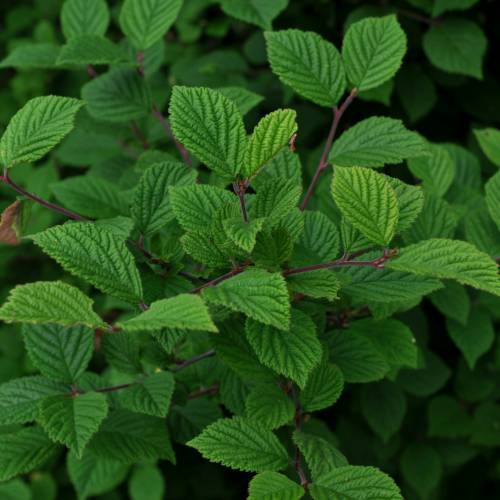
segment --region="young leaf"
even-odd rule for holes
[[[258,26],[263,29],[268,30],[272,30],[272,21],[288,6],[288,0],[274,0],[272,3],[265,0],[221,0],[221,6],[223,11],[227,14],[235,18]]]
[[[109,11],[105,0],[66,0],[62,6],[61,17],[61,25],[64,36],[69,40],[77,36],[86,34],[102,36],[106,33],[109,23]]]
[[[211,319],[207,308],[199,296],[194,295],[184,294],[180,294],[176,296],[168,299],[163,299],[153,302],[147,310],[135,317],[122,322],[118,322],[117,326],[124,329],[129,332],[140,331],[152,331],[164,328],[177,328],[191,330],[218,331]]]
[[[411,227],[417,219],[423,208],[424,204],[424,192],[420,186],[414,186],[406,184],[398,179],[393,177],[387,176],[387,179],[394,190],[398,199],[399,213],[397,231],[398,233],[406,230]]]
[[[500,140],[500,130],[493,128],[485,128],[481,129],[474,129],[473,131],[474,135],[478,142],[483,152],[489,160],[497,166],[500,167],[500,148],[499,144]]]
[[[373,242],[383,246],[388,245],[393,237],[397,226],[399,212],[396,194],[390,184],[384,176],[369,169],[357,167],[337,167],[335,171],[332,187],[332,195],[337,205],[346,219],[365,236]]]
[[[360,91],[376,88],[394,76],[400,66],[407,49],[406,35],[400,26],[395,15],[390,15],[385,17],[375,18],[366,18],[351,25],[344,38],[342,48],[342,56],[345,65],[347,77],[350,83]]]
[[[92,357],[94,346],[94,331],[84,326],[77,326],[69,328],[54,324],[45,325],[23,325],[23,336],[25,345],[31,360],[44,376],[57,381],[73,383],[84,373]]]
[[[216,89],[226,97],[234,102],[240,113],[244,116],[251,110],[263,101],[264,97],[243,87],[227,86],[229,87],[220,87]]]
[[[231,240],[235,244],[246,252],[251,252],[255,246],[257,235],[264,225],[265,219],[262,218],[258,219],[254,219],[248,222],[243,221],[241,216],[227,219],[223,222],[224,229],[226,234]]]
[[[281,109],[270,113],[260,120],[256,126],[250,138],[243,162],[242,175],[247,178],[254,176],[261,168],[269,162],[284,148],[288,146],[289,142],[297,130],[296,115],[296,111],[289,109]]]
[[[123,240],[105,228],[86,222],[81,223],[69,223],[50,228],[32,237],[35,243],[46,253],[56,260],[67,271],[86,280],[100,290],[133,303],[141,302],[143,293],[141,280],[132,255],[126,247]]]
[[[98,429],[108,412],[108,405],[104,393],[90,392],[85,394],[50,397],[41,402],[39,422],[53,441],[60,442],[69,447],[80,458],[88,442]]]
[[[268,57],[273,71],[283,83],[292,87],[295,92],[319,105],[331,108],[335,106],[344,92],[346,83],[345,78],[344,67],[339,53],[333,44],[329,43],[316,33],[291,29],[289,30],[265,33]]]
[[[283,328],[278,329],[268,326],[262,326],[259,322],[248,319],[246,326],[246,336],[261,363],[271,368],[278,373],[294,380],[302,389],[305,385],[309,375],[313,369],[321,360],[322,348],[316,334],[316,327],[310,318],[298,310],[292,308],[290,326],[288,331],[282,332]]]
[[[305,494],[305,490],[301,486],[284,475],[276,472],[268,471],[255,475],[249,483],[249,493],[248,500],[275,500],[279,499],[288,500],[300,500]]]
[[[293,402],[283,390],[275,384],[271,385],[259,384],[252,389],[247,398],[245,404],[246,410],[245,414],[248,419],[263,427],[273,430],[290,422],[294,418],[295,408]]]
[[[405,159],[421,156],[426,153],[426,146],[424,141],[417,133],[407,130],[401,121],[390,118],[374,116],[363,120],[347,130],[336,140],[330,153],[329,160],[331,164],[342,166],[377,167],[381,167],[387,164],[396,164],[401,162]]]
[[[57,65],[99,65],[117,63],[125,60],[125,55],[121,48],[106,38],[97,35],[82,34],[69,39],[67,44],[63,46],[57,60]]]
[[[18,111],[10,121],[0,141],[0,156],[3,166],[9,168],[21,162],[33,162],[41,158],[52,149],[73,129],[75,116],[78,111],[83,105],[82,101],[71,98],[55,96],[34,97]]]
[[[447,279],[453,279],[459,282],[491,293],[495,295],[500,295],[500,281],[497,266],[493,259],[470,244],[463,241],[443,239],[433,239],[420,242],[401,249],[398,256],[386,263],[386,267],[397,270]]]
[[[40,282],[16,286],[10,293],[6,303],[0,309],[0,319],[8,323],[14,322],[27,323],[53,323],[66,326],[85,325],[92,328],[105,327],[106,325],[92,309],[93,301],[83,294],[79,289],[62,282]]]
[[[470,76],[479,79],[483,78],[482,62],[487,48],[487,40],[482,30],[472,21],[465,19],[446,19],[426,32],[423,38],[423,48],[427,57],[434,66],[447,72]]]
[[[149,88],[135,70],[127,68],[117,68],[97,77],[83,86],[81,94],[86,103],[89,114],[97,120],[118,123],[127,122],[145,117],[151,112],[152,104]]]
[[[169,108],[172,130],[179,141],[191,152],[210,168],[222,176],[233,179],[241,169],[247,143],[247,139],[242,117],[235,104],[221,93],[208,88],[175,86],[173,90]]]
[[[119,21],[121,29],[131,42],[136,49],[143,51],[149,48],[162,38],[174,23],[182,6],[182,0],[125,0],[120,13]]]
[[[255,268],[245,271],[213,287],[203,288],[202,295],[207,301],[214,304],[224,306],[232,310],[240,312],[261,323],[272,326],[281,330],[288,330],[290,322],[290,311],[289,296],[284,278],[279,273],[269,273],[263,270]]]
[[[240,471],[253,472],[274,471],[286,468],[288,461],[287,452],[276,436],[270,431],[242,417],[234,417],[230,419],[220,419],[204,429],[202,433],[186,444],[196,449],[201,453],[203,457],[209,460]]]

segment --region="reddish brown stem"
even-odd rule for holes
[[[248,212],[247,212],[245,200],[245,194],[248,187],[248,181],[241,181],[233,183],[233,189],[235,193],[239,199],[241,212],[243,220],[246,224],[249,222]]]
[[[142,145],[143,149],[147,150],[151,147],[147,139],[142,132],[138,125],[133,120],[130,125],[131,127],[132,132],[137,140]]]
[[[193,399],[207,395],[216,395],[219,391],[219,384],[213,384],[215,385],[206,388],[202,388],[189,394],[186,399]]]
[[[191,289],[191,293],[199,293],[203,289],[209,287],[214,286],[244,271],[247,268],[242,266],[243,267],[237,267],[227,273],[216,278],[192,290]]]
[[[177,367],[176,367],[171,370],[175,372],[179,371],[200,361],[206,359],[215,355],[215,351],[214,350],[210,350],[205,352],[188,359],[181,361],[178,362]]]

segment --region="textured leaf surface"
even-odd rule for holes
[[[102,36],[86,34],[82,34],[71,38],[66,45],[63,46],[57,60],[57,65],[96,65],[117,63],[125,60],[125,55],[121,48]]]
[[[268,57],[272,70],[284,84],[288,85],[301,96],[321,106],[332,107],[337,104],[345,89],[346,82],[343,64],[339,53],[333,44],[329,43],[316,33],[291,29],[289,30],[265,33]]]
[[[96,391],[74,396],[58,396],[45,399],[41,404],[39,421],[51,439],[64,444],[74,451],[79,458],[82,454],[84,449],[91,438],[97,431],[101,423],[107,415],[108,407],[105,395]]]
[[[233,178],[240,170],[245,152],[247,139],[242,117],[234,103],[220,92],[206,88],[176,86],[173,90],[170,105],[170,120],[174,134],[181,143],[211,169],[224,176]]]
[[[55,96],[34,97],[18,111],[10,121],[0,141],[0,154],[3,165],[8,168],[22,162],[33,162],[41,158],[52,149],[73,129],[75,116],[78,111],[83,105],[82,101],[71,98]]]
[[[322,352],[322,347],[317,337],[314,323],[308,316],[297,310],[292,310],[289,331],[284,331],[275,327],[265,326],[256,321],[248,320],[246,327],[246,335],[260,362],[281,374],[295,381],[301,388],[305,386],[307,379],[313,368],[320,363]]]
[[[141,302],[142,298],[142,283],[132,255],[125,245],[123,240],[107,229],[97,225],[86,223],[70,223],[50,228],[33,236],[33,240],[42,250],[53,258],[67,271],[84,279],[103,292],[133,303]]]
[[[252,389],[247,398],[245,403],[246,411],[246,417],[257,424],[270,429],[275,429],[284,425],[291,421],[294,417],[295,409],[293,402],[288,395],[284,393],[282,389],[276,385],[257,385]]]
[[[464,19],[446,19],[426,32],[423,38],[423,48],[427,57],[434,66],[447,72],[471,76],[482,80],[482,63],[487,47],[487,40],[483,32],[474,22]]]
[[[34,323],[54,323],[68,326],[79,325],[85,325],[93,328],[105,326],[102,320],[92,309],[93,301],[83,294],[79,289],[62,282],[40,282],[16,286],[10,293],[6,303],[0,309],[0,319],[7,322]]]
[[[269,273],[260,269],[249,269],[213,287],[203,289],[202,295],[208,302],[227,307],[232,310],[240,312],[261,323],[273,326],[278,329],[287,331],[290,323],[290,310],[289,297],[284,278],[279,273]]]
[[[464,241],[441,239],[432,239],[420,242],[401,249],[397,257],[388,262],[386,266],[393,269],[424,275],[447,279],[453,279],[462,283],[500,296],[500,280],[496,263],[486,254],[478,250],[470,244]]]
[[[245,115],[264,100],[264,97],[243,87],[227,86],[229,87],[220,87],[216,89],[229,99],[233,101],[240,112],[243,116]]]
[[[297,293],[303,294],[315,298],[325,298],[331,301],[337,298],[341,285],[335,274],[331,271],[326,269],[287,276],[287,282],[291,290]]]
[[[344,387],[344,378],[341,371],[336,365],[324,361],[312,371],[308,377],[307,382],[300,395],[300,399],[302,407],[305,412],[309,412],[318,411],[330,407],[339,399]]]
[[[62,6],[61,17],[61,25],[64,36],[69,40],[79,35],[88,34],[101,36],[105,34],[109,23],[109,13],[105,0],[66,0]]]
[[[163,328],[177,328],[191,330],[217,331],[216,327],[212,321],[207,307],[199,296],[186,294],[180,294],[172,298],[159,300],[152,303],[148,310],[133,318],[117,324],[119,326],[130,332],[137,331],[152,331]]]
[[[235,244],[242,249],[248,252],[252,251],[255,245],[258,232],[261,230],[265,221],[263,218],[259,219],[255,219],[248,222],[243,221],[242,217],[236,217],[234,218],[226,219],[223,223],[226,234],[233,242]]]
[[[370,117],[356,124],[341,135],[335,142],[329,157],[330,163],[341,166],[381,167],[387,164],[397,164],[408,158],[421,156],[426,153],[426,147],[424,141],[417,133],[407,130],[400,120],[384,117]]]
[[[453,281],[447,281],[442,289],[437,290],[429,296],[429,298],[434,306],[444,315],[454,320],[463,325],[466,324],[471,308],[471,301],[469,296],[465,287]]]
[[[27,351],[33,363],[43,375],[54,380],[68,383],[75,382],[86,369],[92,357],[94,346],[94,331],[84,326],[66,327],[54,324],[44,325],[23,325],[23,336]]]
[[[493,128],[485,128],[483,129],[477,129],[473,130],[475,136],[483,152],[491,162],[493,162],[496,166],[500,167],[500,130]]]
[[[230,419],[221,419],[205,428],[201,434],[186,444],[196,449],[207,459],[241,471],[254,472],[273,471],[283,469],[287,466],[288,460],[287,452],[278,439],[270,430],[264,429],[259,425],[241,417],[234,417]]]
[[[269,31],[272,27],[272,21],[288,6],[288,0],[277,0],[270,2],[263,0],[221,0],[221,7],[225,13],[238,19],[258,26]]]
[[[249,483],[249,493],[248,500],[299,500],[304,496],[305,492],[301,486],[282,474],[270,471],[266,471],[255,476]]]
[[[125,0],[121,10],[119,20],[121,29],[136,48],[142,51],[146,50],[160,40],[173,24],[177,17],[182,6],[182,0]]]
[[[498,172],[487,181],[485,185],[486,197],[486,203],[490,214],[492,218],[500,231],[500,172]]]
[[[357,167],[346,168],[338,167],[335,171],[332,187],[332,195],[337,205],[346,219],[365,236],[372,241],[380,245],[387,245],[394,235],[397,226],[399,211],[397,197],[392,187],[385,177],[369,169]]]
[[[9,55],[0,61],[0,68],[37,69],[54,68],[60,51],[59,47],[51,43],[28,43],[15,47],[9,54]]]
[[[362,91],[377,87],[392,77],[398,71],[407,48],[406,36],[399,24],[394,14],[379,18],[366,18],[351,25],[346,34],[343,41],[342,54],[346,69],[347,77],[352,85]]]
[[[247,178],[256,174],[260,168],[273,159],[283,148],[288,146],[290,140],[297,131],[296,112],[290,109],[281,109],[272,112],[262,118],[256,126],[250,138],[243,163],[242,174]]]

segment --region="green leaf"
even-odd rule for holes
[[[68,43],[62,47],[57,60],[57,65],[98,65],[118,63],[125,60],[125,55],[121,48],[106,38],[98,35],[82,34],[69,39]]]
[[[57,447],[47,436],[43,430],[39,427],[29,427],[21,429],[17,432],[0,435],[0,481],[5,481],[19,475],[30,472],[44,463],[47,459],[53,455]]]
[[[342,134],[335,142],[329,156],[329,163],[340,166],[381,167],[387,164],[397,164],[406,159],[426,155],[426,146],[424,141],[417,133],[407,130],[401,121],[391,118],[374,116],[361,121]]]
[[[418,493],[421,498],[427,498],[430,494],[438,485],[442,475],[442,468],[441,457],[433,447],[423,443],[415,443],[406,448],[401,459],[401,470],[404,478]]]
[[[120,26],[123,32],[128,38],[136,49],[143,51],[149,48],[162,38],[174,23],[182,6],[182,0],[125,0],[121,10],[119,20]]]
[[[186,166],[177,162],[162,162],[153,165],[144,172],[135,191],[133,205],[132,203],[131,213],[136,222],[138,229],[146,236],[147,236],[160,230],[174,218],[174,213],[171,206],[169,195],[169,186],[184,186],[194,184],[196,179],[196,171],[192,169],[186,169]]]
[[[370,169],[355,167],[348,168],[344,167],[336,167],[332,187],[332,195],[337,205],[346,219],[365,236],[373,242],[383,246],[388,245],[393,237],[397,226],[399,213],[397,196],[385,176],[377,173]]]
[[[278,273],[269,273],[263,270],[255,268],[245,271],[213,287],[203,289],[202,295],[208,302],[226,307],[234,311],[242,312],[251,318],[263,324],[273,326],[278,329],[287,331],[290,323],[290,311],[289,296],[284,278]]]
[[[427,415],[428,419],[428,433],[430,437],[438,437],[455,439],[469,436],[472,429],[472,419],[463,406],[456,400],[449,396],[442,395],[434,398],[429,402]]]
[[[53,258],[67,271],[87,281],[103,292],[133,303],[141,302],[143,293],[141,279],[132,255],[125,245],[123,240],[107,229],[91,223],[83,222],[81,223],[68,223],[50,228],[31,237],[35,243],[47,254]]]
[[[100,458],[117,461],[123,463],[132,463],[155,460],[160,458],[169,460],[175,464],[175,457],[167,430],[165,419],[137,413],[133,413],[125,410],[116,410],[111,412],[101,426],[98,432],[89,443],[89,450]]]
[[[101,348],[108,364],[113,368],[122,373],[134,374],[135,375],[143,371],[140,361],[140,348],[138,335],[134,333],[123,332],[118,335],[104,335],[101,341]]]
[[[344,387],[344,378],[342,372],[336,365],[323,361],[320,365],[313,369],[308,378],[305,386],[300,394],[300,399],[303,411],[308,412],[318,411],[330,407],[339,399]]]
[[[32,491],[28,485],[20,479],[14,479],[0,484],[0,497],[4,500],[32,500]],[[36,480],[33,483],[33,488],[35,488]],[[39,478],[43,480],[43,475]]]
[[[331,301],[335,300],[340,289],[341,284],[333,271],[326,269],[321,269],[315,271],[304,273],[294,274],[287,276],[287,282],[291,290],[294,292],[315,298],[325,298]]]
[[[241,417],[232,417],[218,420],[204,429],[202,433],[186,444],[198,450],[201,454],[206,459],[240,471],[253,472],[273,471],[286,468],[288,463],[288,455],[285,449],[278,439],[270,430],[264,429],[259,425]]]
[[[6,303],[0,309],[0,319],[8,323],[14,322],[25,323],[54,323],[67,326],[84,325],[94,328],[107,326],[92,309],[93,301],[83,294],[79,289],[62,282],[40,282],[16,286],[10,293]]]
[[[63,5],[61,13],[61,25],[64,36],[69,40],[79,35],[88,34],[102,36],[106,33],[109,23],[109,12],[105,0],[66,0]]]
[[[52,149],[73,129],[75,116],[78,111],[83,105],[82,101],[71,98],[55,96],[34,97],[18,111],[10,121],[0,141],[0,154],[3,165],[8,168],[23,162],[33,162],[41,158]]]
[[[331,471],[336,468],[348,465],[347,459],[329,442],[321,437],[297,430],[293,432],[292,439],[303,455],[312,475],[313,482],[317,480]]]
[[[494,260],[468,243],[463,241],[442,239],[432,239],[420,242],[401,249],[396,257],[386,263],[386,267],[419,275],[425,275],[447,279],[454,279],[460,283],[492,293],[500,296],[500,281],[496,264]]]
[[[423,38],[423,49],[430,62],[438,68],[446,72],[470,76],[479,79],[483,78],[482,64],[487,47],[487,40],[482,30],[473,22],[466,19],[458,19],[445,19],[437,25],[433,26],[425,34]]]
[[[294,482],[284,475],[276,472],[268,471],[259,474],[253,477],[249,484],[249,493],[248,500],[300,500],[305,494],[305,490],[298,484]]]
[[[270,2],[263,0],[221,0],[221,6],[223,11],[227,14],[235,18],[254,25],[258,26],[263,29],[268,30],[272,30],[272,21],[288,6],[288,0],[277,0]]]
[[[164,498],[165,490],[165,482],[162,473],[157,466],[148,465],[144,465],[135,468],[129,480],[128,489],[131,500],[161,500]]]
[[[13,49],[5,58],[0,61],[0,68],[33,69],[50,69],[54,68],[60,51],[59,47],[51,43],[23,43],[23,44]]]
[[[180,294],[174,297],[153,302],[148,309],[137,316],[122,322],[118,322],[117,326],[130,332],[141,331],[152,331],[164,328],[177,328],[191,330],[217,331],[216,327],[212,321],[207,307],[199,296],[187,294]]]
[[[478,2],[478,0],[435,0],[433,7],[432,12],[433,17],[439,16],[445,12],[456,10],[468,10]]]
[[[317,479],[311,486],[310,491],[314,500],[330,500],[334,498],[343,498],[355,500],[402,500],[403,498],[398,487],[391,478],[374,467],[358,466],[343,466],[335,469]]]
[[[292,421],[295,413],[295,408],[293,402],[283,390],[275,384],[270,385],[258,384],[250,392],[246,400],[245,405],[246,410],[245,414],[248,419],[265,428],[273,430],[282,426]]]
[[[261,119],[256,126],[249,140],[248,145],[243,163],[242,174],[247,178],[254,176],[260,169],[274,158],[281,150],[289,145],[289,142],[297,131],[298,127],[296,121],[296,111],[289,109],[280,109],[270,113]]]
[[[492,218],[500,231],[500,172],[498,172],[487,181],[485,185],[486,197],[486,203],[490,214]]]
[[[424,201],[424,192],[420,186],[409,185],[393,177],[387,176],[387,179],[394,190],[398,199],[399,213],[397,231],[398,233],[406,230],[412,226],[423,209]]]
[[[0,425],[21,424],[30,422],[35,420],[38,414],[38,405],[44,398],[69,392],[69,387],[63,384],[52,381],[40,376],[30,376],[13,379],[0,385]]]
[[[235,244],[246,252],[251,252],[255,246],[257,235],[264,225],[265,219],[262,218],[258,219],[254,219],[248,222],[244,221],[240,215],[223,221],[224,230],[228,238]]]
[[[23,325],[23,337],[30,359],[43,375],[57,381],[73,383],[84,373],[92,357],[94,346],[94,331],[84,326],[77,326],[69,328],[53,324],[45,325]]]
[[[203,264],[211,268],[221,268],[227,266],[230,262],[229,256],[221,249],[217,246],[213,238],[209,233],[201,232],[185,233],[181,238],[180,241],[185,252],[191,256],[194,260]]]
[[[342,54],[349,82],[360,91],[371,89],[379,86],[395,75],[399,68],[407,48],[406,36],[399,24],[395,15],[390,15],[385,17],[375,18],[366,18],[351,25],[346,34],[343,41]]]
[[[180,142],[203,163],[220,175],[233,179],[243,166],[243,160],[247,144],[247,139],[242,117],[235,104],[221,93],[208,88],[175,86],[172,92],[170,103],[170,120],[173,132]]]
[[[173,376],[170,372],[159,372],[148,376],[133,385],[122,392],[120,400],[125,408],[135,412],[160,417],[166,417],[169,409],[175,383]]]
[[[483,152],[489,160],[497,166],[500,167],[500,148],[499,144],[500,140],[500,130],[493,128],[485,128],[481,129],[474,129],[473,131],[474,135],[478,142]]]
[[[105,394],[94,392],[89,392],[84,394],[49,397],[41,403],[39,421],[51,439],[66,445],[80,458],[91,437],[95,434],[108,413],[108,406]]]
[[[126,68],[115,69],[95,78],[82,87],[81,95],[87,106],[87,110],[92,117],[100,121],[115,123],[122,123],[127,122],[145,117],[151,112],[152,104],[149,88],[139,74],[134,69]]]
[[[343,64],[339,53],[333,44],[329,43],[316,33],[291,29],[282,31],[265,33],[268,57],[272,70],[284,84],[289,85],[299,95],[321,106],[334,107],[344,92],[346,84]]]
[[[389,381],[381,381],[376,383],[363,386],[361,392],[361,409],[364,416],[373,432],[382,438],[383,442],[387,443],[390,438],[400,430],[407,408],[405,395],[397,385]]]
[[[434,306],[444,315],[464,325],[466,324],[471,308],[471,301],[465,287],[453,281],[447,281],[445,287],[432,293],[429,298]]]
[[[481,310],[473,309],[466,323],[461,324],[451,319],[447,319],[447,329],[450,336],[453,341],[463,354],[470,369],[473,370],[479,358],[491,349],[495,338],[495,332],[491,318],[488,314]]]
[[[243,87],[227,86],[229,87],[220,87],[216,89],[226,97],[234,102],[239,111],[243,116],[245,115],[264,100],[264,97]]]
[[[284,148],[267,164],[266,168],[260,170],[257,174],[251,181],[251,185],[258,191],[263,187],[263,185],[271,181],[278,182],[282,182],[283,179],[292,179],[296,185],[302,187],[302,167],[300,157],[288,148]]]

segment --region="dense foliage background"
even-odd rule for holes
[[[499,297],[446,281],[446,288],[420,300],[385,311],[369,303],[352,305],[345,296],[328,308],[327,328],[347,327],[353,318],[391,314],[411,328],[419,347],[419,369],[403,369],[382,381],[347,385],[338,403],[306,420],[304,429],[336,445],[352,464],[373,465],[392,475],[406,498],[462,499],[495,498],[500,494],[500,390]],[[445,144],[449,182],[432,175],[422,183],[435,188],[414,227],[402,240],[407,244],[434,237],[465,239],[496,259],[500,256],[500,233],[486,205],[483,186],[498,170],[500,145],[473,131],[497,127],[500,120],[500,90],[498,56],[492,48],[499,46],[498,7],[494,1],[424,0],[363,2],[320,0],[294,0],[271,22],[274,30],[293,28],[314,31],[340,48],[347,26],[365,17],[395,13],[409,40],[403,67],[391,81],[360,95],[343,116],[340,131],[373,114],[400,119],[431,142]],[[172,86],[239,87],[255,93],[245,96],[250,105],[244,121],[249,131],[268,112],[287,106],[297,111],[299,132],[294,145],[302,163],[305,188],[314,173],[330,126],[331,112],[299,97],[272,73],[266,53],[263,28],[224,13],[218,0],[185,0],[177,21],[164,38],[146,51],[144,67],[157,108],[166,112]],[[234,393],[247,390],[235,380],[233,388],[220,387],[220,361],[211,357],[182,371],[169,418],[177,461],[115,466],[95,474],[95,463],[77,480],[62,450],[36,471],[0,484],[0,499],[51,499],[98,494],[98,498],[146,500],[160,498],[179,499],[244,499],[251,474],[235,471],[204,460],[196,450],[182,445],[215,419],[241,409],[241,397]],[[110,124],[80,113],[74,130],[50,156],[35,164],[21,164],[11,171],[12,179],[27,190],[93,219],[128,215],[129,198],[143,171],[144,149],[156,149],[180,157],[157,116],[149,115],[130,124]],[[55,64],[60,48],[65,42],[60,23],[61,0],[21,0],[0,3],[0,129],[4,129],[15,112],[33,97],[51,94],[81,98],[81,89],[91,78],[92,72],[103,73],[107,68]],[[67,273],[29,240],[16,245],[0,243],[1,304],[16,284],[63,279],[91,293],[99,314],[110,322],[131,310],[123,301],[102,294]],[[0,383],[38,372],[28,356],[20,326],[4,324],[0,327]],[[151,264],[134,248],[151,288],[166,286],[157,278],[179,268],[182,258],[178,234],[158,234],[147,243],[150,252],[169,264],[167,269]],[[135,348],[124,344],[114,352],[96,352],[89,368],[117,385],[140,364]],[[206,338],[187,341],[173,355],[171,345],[163,352],[149,344],[142,345],[142,363],[164,365],[175,359],[187,359],[206,350]],[[31,235],[65,220],[60,215],[34,203],[21,233]],[[309,206],[335,219],[330,193],[331,173],[325,173]],[[117,20],[122,2],[108,0],[111,16],[107,38],[126,45]],[[406,164],[386,167],[384,172],[409,183],[420,183]],[[8,207],[18,196],[9,186],[0,185],[0,209]],[[167,295],[196,286],[186,278],[171,285]],[[0,435],[14,431],[16,425],[0,426]],[[200,177],[206,183],[212,174],[201,166]],[[487,157],[477,140],[490,141]],[[198,273],[196,265],[183,270]],[[100,192],[91,181],[98,178]],[[135,51],[128,47],[133,62]],[[311,303],[311,315],[318,313]]]

